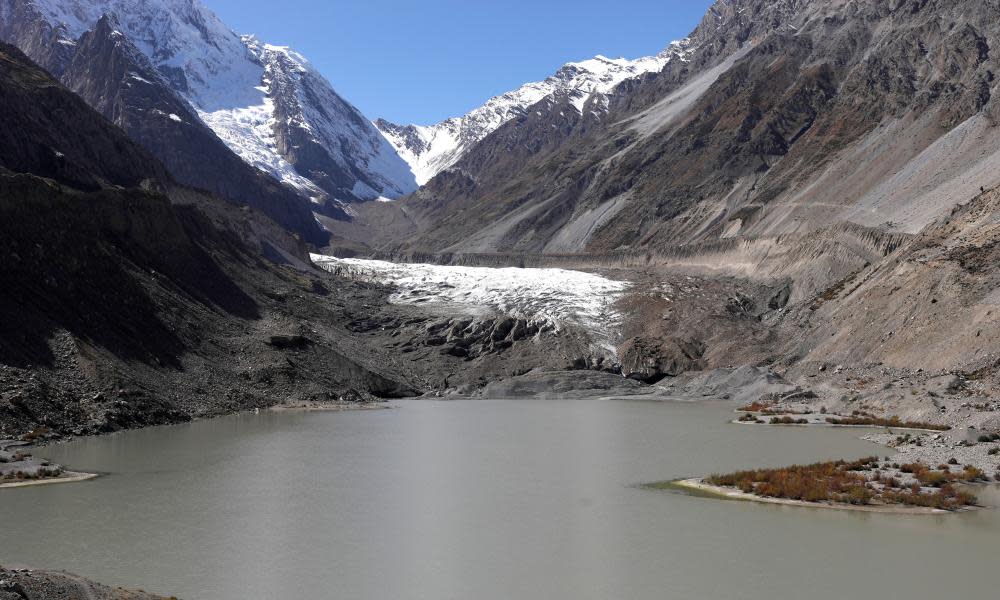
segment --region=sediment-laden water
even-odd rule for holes
[[[707,499],[640,488],[639,483],[750,467],[887,453],[856,438],[853,430],[742,427],[730,424],[732,405],[615,401],[495,401],[407,401],[392,410],[337,413],[272,413],[242,416],[75,441],[38,452],[73,469],[108,473],[92,482],[1,491],[0,562],[69,570],[101,581],[194,599],[299,598],[388,599],[725,599],[946,597],[959,582],[965,596],[986,596],[995,589],[996,542],[1000,537],[1000,511],[983,511],[960,515],[907,517],[783,507]],[[980,496],[1000,504],[995,491]]]

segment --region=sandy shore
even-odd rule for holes
[[[667,488],[672,487],[677,489],[688,490],[724,499],[819,509],[827,509],[890,514],[915,515],[935,515],[950,514],[967,510],[975,510],[976,506],[956,511],[948,511],[937,509],[921,507],[890,505],[857,505],[810,502],[788,499],[763,497],[753,494],[745,493],[736,489],[716,486],[706,483],[702,478],[694,478],[668,482],[657,487]]]
[[[75,472],[65,472],[58,477],[56,477],[34,480],[26,480],[0,484],[0,489],[29,487],[34,486],[46,485],[81,482],[97,478],[98,474]]]

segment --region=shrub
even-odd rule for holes
[[[744,471],[723,475],[713,475],[705,480],[712,485],[734,488],[766,498],[780,498],[813,502],[832,502],[858,505],[871,504],[894,504],[953,510],[978,503],[976,497],[968,492],[956,490],[954,483],[962,481],[978,481],[985,477],[982,471],[970,466],[960,473],[933,470],[921,463],[911,463],[899,466],[903,472],[912,473],[919,482],[906,487],[895,477],[884,477],[878,469],[879,457],[870,457],[856,461],[836,461],[784,468]],[[874,471],[875,478],[870,482],[864,471]],[[936,489],[924,492],[925,486]]]
[[[965,465],[962,475],[962,479],[967,482],[980,481],[986,481],[988,479],[983,471],[971,465]]]
[[[892,427],[897,428],[922,429],[941,431],[950,430],[949,426],[933,424],[932,423],[909,421],[903,421],[897,416],[892,416],[888,418],[876,417],[872,415],[855,410],[851,417],[827,417],[826,421],[831,424],[836,425],[867,426]]]
[[[51,433],[51,429],[46,426],[41,426],[36,428],[30,432],[22,436],[22,440],[27,441],[34,441]]]

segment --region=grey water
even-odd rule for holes
[[[0,491],[0,563],[71,571],[102,582],[191,599],[556,599],[755,599],[938,598],[960,591],[963,597],[990,596],[996,588],[996,549],[1000,534],[998,510],[941,516],[897,516],[733,502],[641,488],[641,483],[736,469],[889,453],[886,449],[856,439],[858,430],[747,427],[731,424],[733,404],[593,400],[491,401],[406,401],[389,410],[330,413],[271,413],[239,416],[73,441],[36,452],[56,462],[106,475],[90,482]],[[980,495],[1000,505],[995,490]]]

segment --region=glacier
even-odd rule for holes
[[[567,326],[579,327],[591,334],[605,349],[612,349],[618,338],[622,318],[615,305],[631,287],[631,283],[580,271],[555,268],[498,268],[399,263],[366,259],[341,258],[315,254],[310,257],[319,268],[351,279],[392,285],[395,289],[388,301],[397,304],[413,304],[473,315],[484,313],[500,313],[533,322],[551,325],[557,331]]]

